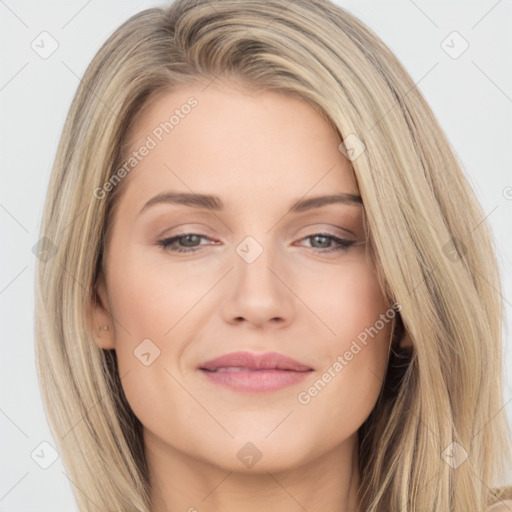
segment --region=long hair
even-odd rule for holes
[[[224,76],[254,90],[269,90],[296,96],[313,106],[342,138],[358,184],[369,229],[369,242],[382,288],[389,301],[402,305],[394,339],[408,335],[412,347],[404,351],[394,342],[382,393],[373,410],[359,430],[360,495],[365,512],[443,511],[482,512],[498,497],[497,482],[504,477],[511,450],[502,394],[502,310],[499,276],[491,237],[481,209],[457,159],[429,106],[397,58],[369,28],[341,7],[324,0],[178,0],[167,7],[144,10],[127,20],[110,36],[89,64],[70,107],[52,170],[41,227],[45,257],[39,259],[36,271],[36,348],[37,366],[47,417],[81,511],[151,511],[150,492],[140,423],[126,402],[114,350],[101,350],[95,343],[85,315],[95,297],[94,286],[102,268],[111,219],[126,179],[111,186],[126,158],[125,135],[137,112],[155,96],[197,82],[206,84]]]

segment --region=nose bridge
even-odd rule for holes
[[[257,238],[249,234],[240,242],[236,248],[237,259],[235,265],[235,277],[237,281],[237,286],[250,287],[253,295],[258,294],[262,292],[266,294],[272,293],[279,293],[275,275],[270,269],[279,265],[275,260],[276,251],[271,245],[273,237],[261,235]]]
[[[281,280],[285,281],[284,277],[279,276],[279,271],[275,269],[282,268],[281,262],[276,261],[279,254],[272,246],[272,236],[259,235],[257,240],[256,236],[248,235],[235,248],[236,253],[229,297],[224,312],[228,321],[242,318],[251,323],[260,324],[273,319],[290,320],[292,313],[291,293]]]

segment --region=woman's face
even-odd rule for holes
[[[362,205],[354,196],[360,194],[350,164],[338,147],[340,139],[306,102],[274,92],[246,93],[228,83],[216,87],[215,82],[205,89],[193,86],[162,95],[139,113],[128,135],[131,157],[136,150],[137,165],[130,171],[114,217],[106,255],[105,279],[97,286],[101,303],[95,310],[97,324],[111,326],[96,341],[103,348],[116,350],[123,387],[131,408],[144,426],[145,441],[154,452],[185,455],[231,471],[288,469],[341,448],[355,447],[357,431],[376,404],[386,369],[393,314],[380,289],[374,265],[366,253]],[[240,351],[256,355],[277,353],[301,363],[301,371],[291,369],[272,356],[265,367],[251,367],[248,359],[225,361],[214,371],[202,369],[209,360]],[[171,200],[171,194],[216,196],[212,199]],[[309,202],[316,197],[339,196],[338,202]]]

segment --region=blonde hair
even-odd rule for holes
[[[299,97],[315,108],[342,138],[361,141],[365,151],[352,162],[369,226],[369,242],[385,295],[402,306],[386,378],[375,408],[360,429],[361,504],[366,512],[422,511],[481,512],[505,492],[490,489],[504,476],[511,452],[502,394],[502,309],[499,278],[490,235],[481,209],[432,111],[396,57],[373,32],[347,11],[325,0],[178,0],[166,8],[150,8],[130,18],[111,35],[88,66],[67,116],[52,172],[41,227],[49,251],[36,268],[36,351],[38,372],[47,416],[81,511],[151,511],[150,492],[140,424],[125,399],[114,351],[101,350],[95,343],[85,314],[95,298],[94,285],[102,267],[110,223],[126,178],[101,199],[94,193],[116,173],[125,158],[125,135],[137,112],[158,94],[191,84],[227,77],[255,91],[271,90]],[[413,348],[401,349],[395,341],[402,335],[409,337]],[[455,468],[445,456],[449,448],[463,462]]]

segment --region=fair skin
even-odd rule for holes
[[[193,95],[199,102],[143,159],[125,180],[107,246],[106,264],[97,287],[98,303],[93,310],[95,324],[110,326],[96,338],[99,347],[116,351],[124,390],[132,410],[144,426],[144,438],[155,512],[176,511],[361,512],[356,495],[359,484],[357,431],[373,409],[383,385],[393,324],[389,321],[332,377],[333,363],[348,351],[361,332],[373,326],[390,307],[378,283],[375,266],[368,254],[362,205],[356,201],[338,202],[299,212],[289,212],[290,206],[298,200],[333,194],[360,195],[350,163],[338,149],[340,138],[319,115],[304,101],[274,92],[249,93],[232,84],[216,81],[206,88],[194,85],[164,94],[146,106],[136,118],[127,136],[131,152],[141,146],[149,134]],[[198,367],[207,360],[238,350],[259,354],[272,351],[289,356],[311,368],[304,381],[270,392],[240,392],[212,383]],[[225,206],[219,210],[158,202],[138,214],[150,198],[167,191],[216,195]],[[161,353],[150,365],[143,364],[133,351],[147,338]],[[331,367],[331,380],[307,403],[300,403],[297,394],[312,387]],[[249,235],[263,250],[250,264],[236,250]],[[238,452],[249,442],[249,454],[262,456],[251,468],[241,462]],[[165,249],[158,242],[184,232],[196,233],[200,238],[181,238]],[[345,249],[328,251],[341,245],[327,235],[354,243]],[[170,247],[197,247],[196,252],[174,253]]]

